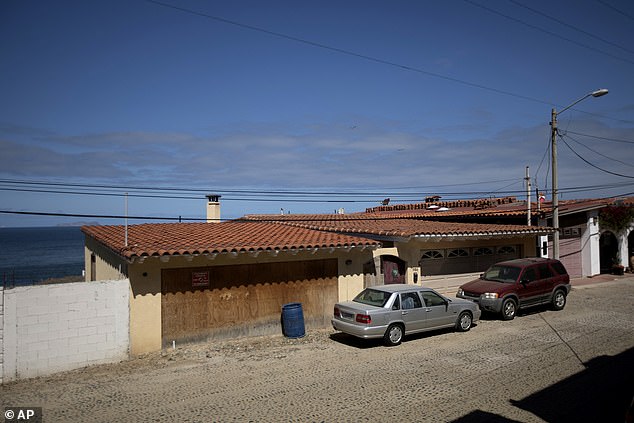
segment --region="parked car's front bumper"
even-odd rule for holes
[[[501,313],[502,307],[503,299],[499,298],[494,299],[488,298],[478,297],[474,297],[465,295],[457,294],[456,297],[474,302],[479,306],[480,310],[490,312],[497,313]]]
[[[374,325],[362,325],[349,322],[332,317],[331,322],[334,329],[356,337],[367,339],[376,338],[381,338],[385,333],[387,327],[383,325],[378,326]]]

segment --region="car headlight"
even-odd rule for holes
[[[480,297],[484,299],[497,299],[498,297],[498,293],[485,293],[480,296]]]
[[[465,295],[464,294],[464,293],[463,289],[458,289],[457,294],[459,296]]]

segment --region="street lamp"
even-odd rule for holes
[[[553,226],[555,230],[553,234],[553,258],[558,259],[560,258],[559,251],[559,221],[558,198],[558,183],[557,160],[557,149],[556,145],[557,129],[557,115],[562,113],[590,96],[595,97],[600,97],[608,93],[608,89],[599,89],[585,95],[560,111],[558,113],[554,107],[552,110],[551,119],[551,144],[552,166],[552,197],[553,219]]]

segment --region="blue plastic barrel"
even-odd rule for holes
[[[285,336],[291,338],[299,338],[305,336],[305,330],[303,312],[301,303],[289,303],[282,306],[282,331]]]

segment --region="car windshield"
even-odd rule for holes
[[[388,292],[381,291],[373,289],[366,289],[359,294],[352,300],[355,302],[379,307],[383,307],[391,296],[392,294]]]
[[[521,269],[517,267],[507,266],[495,265],[491,267],[484,273],[482,278],[486,280],[507,283],[513,283],[517,281]]]

